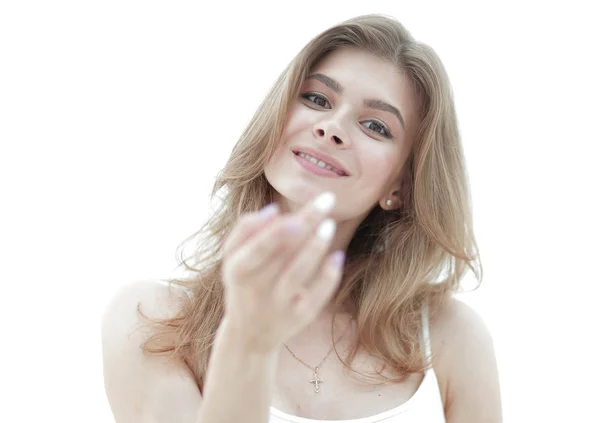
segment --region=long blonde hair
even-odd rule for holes
[[[302,84],[312,68],[329,53],[344,46],[353,46],[370,52],[394,65],[410,78],[421,100],[419,114],[420,126],[405,166],[410,187],[402,207],[392,212],[375,207],[357,229],[349,245],[342,284],[334,298],[336,306],[350,300],[356,307],[358,332],[356,345],[342,361],[348,370],[360,347],[379,358],[393,370],[394,377],[378,376],[389,381],[401,382],[408,374],[423,371],[431,360],[424,360],[420,341],[422,305],[427,301],[431,317],[435,315],[445,297],[456,291],[468,267],[475,273],[479,287],[482,275],[478,250],[473,231],[468,181],[451,88],[445,68],[432,48],[418,41],[394,18],[381,15],[367,15],[350,19],[323,32],[308,43],[283,71],[236,144],[226,165],[218,175],[211,194],[211,200],[218,199],[218,206],[200,230],[184,241],[178,250],[192,239],[198,237],[193,254],[185,258],[180,254],[180,264],[191,275],[166,281],[190,289],[193,294],[190,299],[182,302],[177,316],[164,320],[150,319],[138,310],[152,328],[152,334],[142,347],[149,353],[184,357],[196,376],[198,387],[202,389],[214,336],[223,316],[224,296],[220,270],[222,258],[221,246],[241,213],[256,211],[272,201],[272,188],[265,177],[264,169],[280,140],[289,106],[297,97]]]

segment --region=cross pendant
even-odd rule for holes
[[[314,384],[314,391],[315,393],[319,393],[320,391],[320,386],[319,384],[324,382],[318,377],[318,369],[317,369],[313,371],[313,379],[311,380],[310,381],[311,384]]]

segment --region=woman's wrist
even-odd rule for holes
[[[276,360],[280,346],[275,343],[267,342],[258,336],[249,333],[247,327],[237,324],[226,316],[223,319],[217,331],[215,342],[215,346],[219,345],[226,348],[227,350],[231,350],[241,354],[269,360]]]

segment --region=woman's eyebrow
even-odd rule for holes
[[[364,101],[364,105],[367,107],[384,111],[389,112],[395,115],[399,121],[403,129],[405,130],[405,125],[404,120],[399,110],[395,107],[383,101],[374,99],[368,99]]]
[[[315,73],[308,76],[305,80],[316,79],[318,80],[335,92],[336,94],[341,95],[343,92],[343,88],[340,83],[333,79],[323,74],[319,73]]]
[[[403,129],[405,129],[405,123],[401,113],[397,108],[381,100],[373,99],[364,100],[365,107],[376,109],[392,113],[397,117]],[[308,76],[305,80],[315,79],[321,82],[337,94],[340,95],[343,93],[344,89],[341,84],[332,78],[320,73],[315,73]]]

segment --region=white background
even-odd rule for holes
[[[506,422],[600,421],[599,397],[598,332],[598,172],[598,41],[600,37],[591,2],[402,2],[253,2],[227,3],[132,1],[12,1],[0,4],[0,258],[2,290],[0,294],[0,422],[112,422],[112,416],[104,395],[99,324],[103,309],[117,288],[130,281],[171,276],[177,245],[201,226],[214,177],[259,103],[283,68],[309,39],[341,20],[365,13],[383,13],[395,16],[419,39],[433,46],[444,62],[453,84],[473,196],[476,234],[483,254],[484,280],[480,291],[463,297],[485,317],[496,344]]]

